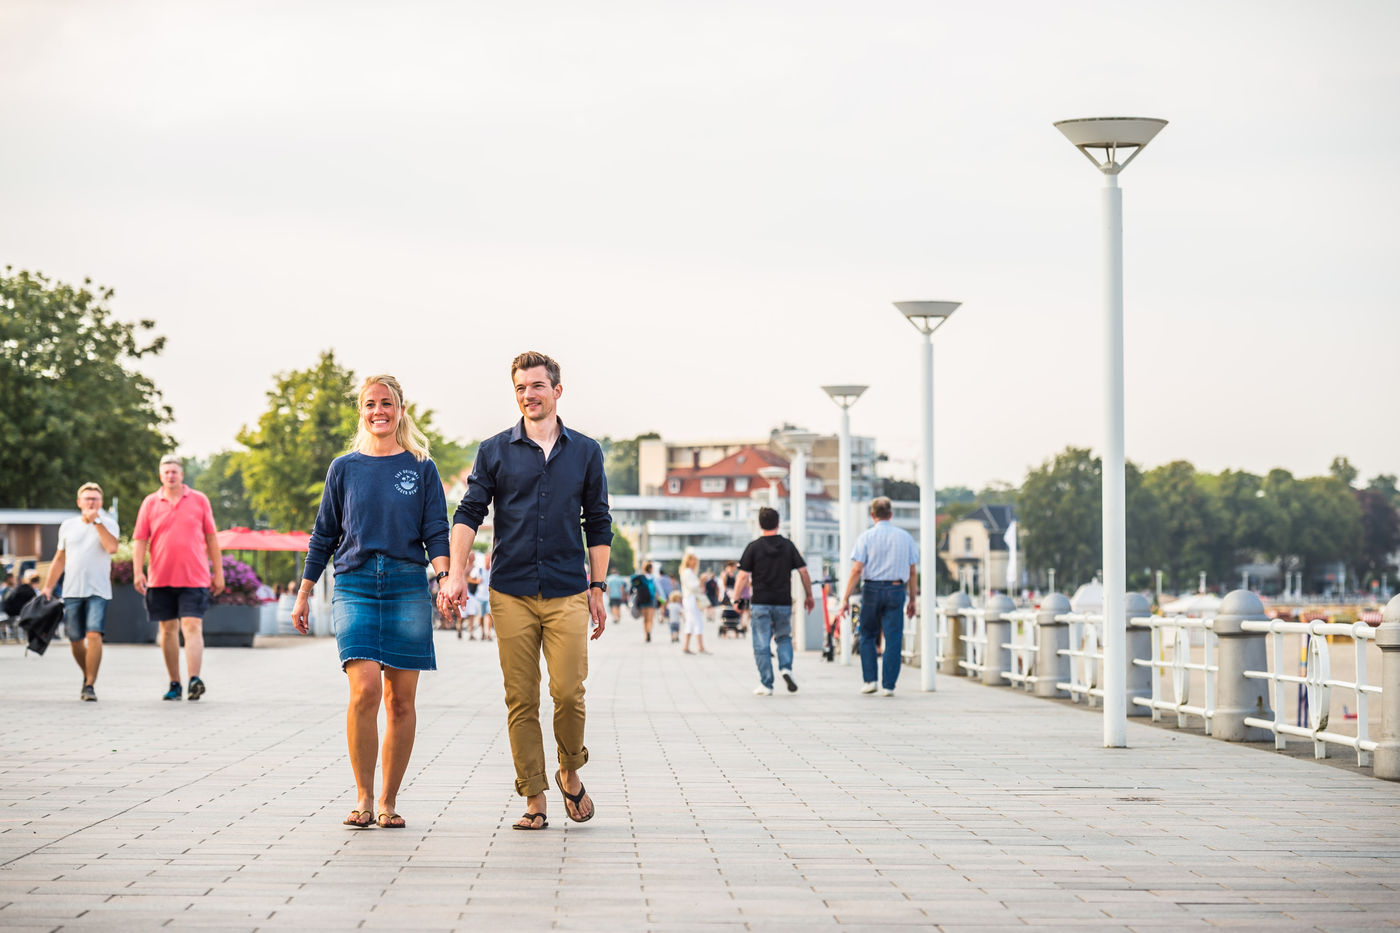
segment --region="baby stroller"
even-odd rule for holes
[[[742,612],[733,603],[726,601],[721,608],[720,621],[718,632],[721,637],[739,637],[747,632],[747,626],[744,625]],[[746,601],[741,600],[739,606],[743,606]]]

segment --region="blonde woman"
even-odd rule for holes
[[[430,562],[440,582],[448,573],[449,533],[444,490],[426,440],[405,409],[400,384],[389,374],[366,378],[358,393],[359,427],[351,452],[335,459],[330,466],[292,616],[295,627],[304,634],[309,630],[308,599],[327,562],[334,557],[335,581],[333,615],[341,665],[348,678],[347,741],[358,801],[343,824],[356,827],[402,828],[407,824],[396,808],[397,795],[409,761],[416,730],[416,689],[420,671],[435,669],[432,606],[426,569]],[[381,701],[388,717],[383,745],[381,793],[375,795],[375,775],[379,746],[377,718]]]
[[[682,596],[684,645],[683,649],[685,653],[692,653],[689,646],[693,634],[697,640],[696,653],[706,654],[703,643],[704,617],[700,607],[700,600],[703,595],[703,585],[700,579],[698,555],[693,552],[687,552],[683,557],[680,570],[680,588]]]

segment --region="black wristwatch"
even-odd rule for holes
[[[449,571],[443,571],[438,573],[436,577],[436,581],[440,583],[443,579],[449,576]]]
[[[607,583],[603,581],[592,581],[588,584],[590,589],[596,588],[603,591],[607,591]]]

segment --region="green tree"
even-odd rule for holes
[[[631,439],[615,441],[606,437],[602,438],[599,443],[603,447],[605,472],[609,493],[616,495],[636,495],[639,491],[639,441],[661,437],[656,432],[648,432]]]
[[[132,323],[115,320],[109,306],[115,292],[109,288],[76,287],[7,266],[0,276],[0,398],[5,399],[5,415],[0,420],[0,504],[19,508],[72,507],[77,486],[91,480],[103,486],[108,506],[120,497],[123,529],[129,534],[141,497],[157,487],[157,461],[175,445],[167,430],[172,417],[153,381],[133,368],[138,360],[161,353],[165,338],[148,335],[155,323],[146,319]]]
[[[1391,557],[1400,547],[1400,514],[1382,492],[1371,488],[1356,491],[1356,496],[1361,515],[1361,552],[1357,568],[1358,574],[1357,579],[1364,584],[1371,579],[1377,579],[1384,573],[1393,574],[1396,569]]]
[[[1216,508],[1211,496],[1192,464],[1185,461],[1175,461],[1147,471],[1142,480],[1154,502],[1154,514],[1150,536],[1154,542],[1153,555],[1155,567],[1164,571],[1164,576],[1170,587],[1180,589],[1200,572],[1212,570],[1216,535]]]
[[[610,564],[619,573],[630,576],[635,572],[635,555],[630,541],[621,533],[616,524],[612,526],[613,536],[610,557]]]
[[[1338,456],[1333,458],[1329,467],[1329,475],[1339,480],[1348,486],[1354,486],[1359,476],[1359,471],[1350,463],[1349,459],[1343,456]]]
[[[1381,474],[1372,478],[1369,482],[1367,488],[1384,496],[1393,507],[1400,509],[1400,488],[1397,488],[1397,477],[1393,474]]]
[[[1037,570],[1056,569],[1058,588],[1066,589],[1091,579],[1101,568],[1101,463],[1088,449],[1069,447],[1028,474],[1021,488],[1018,513],[1023,527],[1027,567]]]
[[[278,374],[274,388],[266,393],[268,406],[253,430],[243,429],[236,439],[248,449],[241,456],[242,473],[251,505],[276,528],[310,530],[314,521],[329,462],[347,450],[355,433],[357,418],[353,394],[357,386],[354,375],[335,360],[333,350],[323,352],[313,368]]]
[[[1349,567],[1356,567],[1362,551],[1361,508],[1351,487],[1338,476],[1318,476],[1298,481],[1299,490],[1297,520],[1301,532],[1294,537],[1295,552],[1304,564],[1304,573],[1315,578],[1324,563],[1340,561]]]
[[[920,501],[920,488],[918,484],[911,481],[886,478],[880,478],[880,494],[897,501]]]

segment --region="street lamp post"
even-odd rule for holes
[[[1065,120],[1054,124],[1106,177],[1102,203],[1105,259],[1104,326],[1105,345],[1102,484],[1104,595],[1104,742],[1106,747],[1126,747],[1126,599],[1125,467],[1124,460],[1122,203],[1117,177],[1168,122],[1160,119],[1115,117]],[[1122,162],[1118,161],[1123,150],[1132,150]],[[1102,150],[1102,157],[1091,154],[1090,150]]]
[[[922,361],[922,443],[920,487],[920,654],[921,688],[925,691],[935,691],[935,631],[937,604],[936,584],[937,552],[936,503],[934,477],[933,334],[962,303],[946,301],[905,301],[894,304],[923,336]]]
[[[779,484],[788,472],[785,468],[778,466],[767,466],[759,469],[758,474],[769,483],[768,492],[768,506],[778,511],[780,505]]]
[[[830,385],[821,387],[842,410],[839,440],[839,524],[840,552],[838,588],[844,588],[850,573],[850,556],[852,549],[850,425],[849,410],[868,387],[864,385]],[[841,623],[841,664],[847,666],[851,664],[852,643],[850,618],[843,617]]]
[[[787,431],[783,436],[785,443],[794,450],[791,463],[789,531],[794,544],[805,559],[808,546],[806,523],[807,512],[806,499],[806,481],[808,457],[817,438],[816,434],[798,431]],[[801,617],[797,628],[796,644],[804,651],[814,647],[808,645],[806,617]]]

